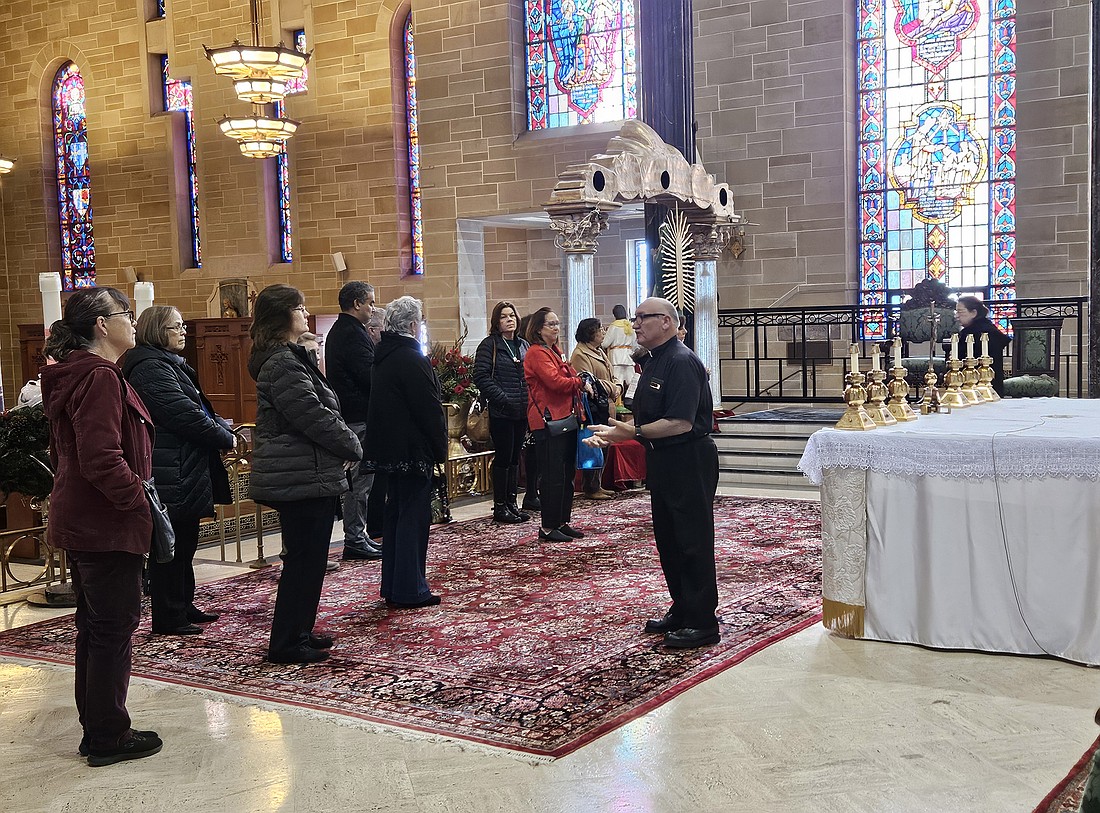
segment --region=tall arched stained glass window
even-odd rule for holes
[[[192,267],[197,268],[201,267],[201,249],[197,173],[197,165],[193,116],[193,100],[191,83],[187,80],[172,79],[169,70],[168,59],[165,55],[162,59],[162,70],[164,101],[164,109],[168,112],[184,112],[184,133],[189,210],[192,255]]]
[[[414,46],[412,16],[411,12],[406,19],[403,36],[406,101],[406,116],[408,151],[409,199],[412,258],[411,274],[423,274],[423,227],[420,171],[421,167],[418,130],[419,121],[416,88],[416,60]]]
[[[529,130],[630,119],[637,117],[634,0],[525,0],[526,87]]]
[[[95,286],[95,257],[93,231],[84,83],[78,67],[69,61],[58,70],[52,86],[52,101],[61,256],[62,260],[62,282],[65,290]]]
[[[276,199],[278,218],[279,261],[283,263],[291,263],[293,259],[292,220],[291,206],[289,160],[285,150],[277,155],[274,162]],[[281,118],[285,116],[284,102],[274,102],[274,112],[276,117]]]
[[[933,4],[916,0],[858,0],[860,282],[862,305],[877,305],[900,301],[904,292],[927,277],[943,281],[951,290],[975,294],[990,302],[993,315],[1005,325],[1007,311],[995,302],[1015,299],[1016,231],[1015,196],[1016,159],[1015,26],[1016,0],[952,0]],[[867,338],[884,338],[890,333],[882,311],[865,316],[864,333]]]

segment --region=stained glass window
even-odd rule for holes
[[[1007,326],[1006,311],[994,303],[1015,299],[1016,231],[1015,199],[1016,47],[1015,24],[1016,0],[858,0],[860,283],[862,305],[877,305],[901,301],[903,293],[928,276],[944,282],[950,289],[983,297],[1003,326]],[[882,312],[865,317],[864,333],[867,338],[884,338],[890,333]]]
[[[637,116],[634,0],[524,0],[528,130],[629,119]]]
[[[192,267],[197,268],[201,267],[201,250],[199,209],[192,90],[190,81],[171,79],[169,70],[168,59],[165,55],[162,59],[162,67],[164,102],[165,112],[184,112],[186,160],[187,167],[192,251]]]
[[[288,157],[285,151],[277,155],[274,163],[276,196],[279,231],[279,251],[280,261],[284,263],[291,263],[293,259],[292,228],[290,188],[290,178]],[[283,102],[274,103],[276,117],[282,118],[285,114]]]
[[[423,274],[423,231],[421,185],[420,175],[421,167],[418,132],[418,109],[416,87],[416,60],[414,46],[412,16],[411,12],[405,22],[403,42],[404,50],[407,137],[412,257],[412,274]]]
[[[166,9],[165,0],[157,0],[156,5],[156,16],[159,18],[164,18],[166,15]]]
[[[307,85],[308,75],[308,66],[303,71],[302,78],[290,80],[287,84],[286,94],[295,94],[304,92],[308,89]],[[293,47],[298,51],[302,53],[307,53],[306,33],[304,29],[298,29],[293,32]]]
[[[93,234],[84,83],[78,67],[71,61],[60,68],[55,77],[52,89],[52,100],[61,255],[62,259],[62,282],[65,290],[95,286],[95,256]]]

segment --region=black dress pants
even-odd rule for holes
[[[494,449],[494,456],[492,465],[493,497],[494,504],[508,503],[512,497],[509,483],[510,469],[518,466],[527,425],[525,419],[516,420],[505,418],[494,418],[490,412],[489,426]]]
[[[132,636],[140,621],[142,556],[136,553],[68,551],[68,558],[77,605],[75,619],[77,631],[75,646],[75,698],[81,726],[92,750],[114,749],[129,731],[131,722],[126,706],[132,651]]]
[[[195,579],[193,561],[198,546],[200,517],[178,514],[170,507],[169,514],[175,534],[175,556],[169,563],[159,563],[151,556],[148,563],[149,573],[153,631],[167,632],[188,624],[187,613],[193,605],[195,590]]]
[[[388,490],[387,481],[388,473],[380,470],[375,472],[373,482],[367,503],[366,528],[367,534],[370,539],[377,540],[382,538],[384,532],[385,510]]]
[[[553,530],[570,521],[574,489],[573,485],[576,460],[578,434],[575,430],[555,437],[550,436],[548,430],[539,430],[535,432],[540,479],[539,484],[543,528]]]
[[[314,626],[326,569],[328,553],[334,522],[336,502],[335,496],[312,499],[273,503],[279,514],[284,551],[282,572],[279,580],[268,652],[273,655],[286,653],[306,644]]]
[[[670,614],[687,628],[708,629],[716,625],[715,613],[718,603],[714,541],[715,537],[713,507],[718,479],[718,458],[715,444],[709,436],[678,444],[647,451],[647,482],[651,495],[654,536],[666,582],[672,601]]]
[[[380,595],[386,600],[410,604],[426,600],[431,594],[426,577],[426,558],[431,520],[432,481],[430,477],[412,473],[390,472],[387,477],[388,489],[385,517],[385,529],[383,534]]]

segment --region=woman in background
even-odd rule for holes
[[[519,459],[527,429],[527,391],[523,363],[529,344],[517,334],[518,314],[512,302],[501,301],[493,308],[489,335],[480,343],[476,351],[473,380],[489,405],[489,421],[494,450],[492,469],[494,502],[493,517],[494,522],[513,524],[530,520],[530,514],[521,511],[517,504]]]
[[[522,513],[541,511],[541,502],[539,494],[539,471],[537,455],[537,447],[528,425],[521,450],[524,466],[525,495],[520,508]],[[533,314],[528,314],[520,319],[516,334],[526,342],[528,327]]]
[[[43,406],[50,425],[51,457],[55,473],[47,535],[52,546],[66,551],[76,599],[75,698],[83,734],[79,749],[93,767],[150,756],[160,751],[163,743],[154,731],[133,731],[126,705],[132,653],[132,635],[140,622],[143,557],[149,552],[152,530],[150,511],[142,483],[152,475],[153,422],[140,398],[126,383],[116,361],[135,344],[134,318],[128,297],[112,287],[77,289],[66,302],[63,318],[53,324],[43,352],[58,362],[42,369]]]
[[[204,630],[196,624],[216,621],[219,615],[195,607],[195,577],[193,563],[198,544],[200,519],[214,515],[214,504],[232,503],[229,481],[218,450],[235,448],[236,439],[227,423],[218,417],[202,391],[196,374],[180,354],[186,346],[186,327],[177,308],[162,305],[145,308],[137,323],[137,346],[125,355],[123,372],[150,412],[157,430],[153,454],[153,473],[158,494],[167,506],[175,535],[175,555],[170,562],[160,563],[151,557],[149,567],[153,633],[182,635],[197,634]]]
[[[988,335],[988,351],[992,359],[991,368],[994,374],[991,386],[997,394],[1003,396],[1004,368],[1004,352],[1010,341],[988,317],[988,307],[974,295],[960,296],[956,303],[955,314],[961,328],[958,335],[961,348],[961,354],[965,356],[966,338],[974,335],[974,354],[978,357],[981,353],[981,338],[983,334]]]
[[[268,660],[275,663],[312,663],[327,659],[333,638],[314,632],[338,497],[348,489],[347,473],[363,455],[359,440],[340,416],[338,399],[298,339],[310,329],[302,292],[290,286],[278,284],[266,287],[257,297],[250,332],[253,344],[248,369],[257,386],[257,414],[250,488],[251,499],[278,510],[284,551],[269,643]]]
[[[589,417],[590,423],[606,425],[613,405],[617,404],[622,392],[622,387],[614,376],[608,355],[602,346],[606,332],[599,319],[587,318],[579,322],[575,335],[577,344],[570,358],[570,364],[579,373],[587,373],[600,385],[606,398],[607,407],[601,414],[595,407],[594,399],[590,399],[589,405],[594,411]],[[582,470],[582,490],[588,498],[601,500],[613,498],[613,493],[602,488],[601,482],[602,468]]]

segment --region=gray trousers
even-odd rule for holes
[[[366,543],[367,537],[365,528],[368,498],[374,481],[374,472],[366,472],[359,468],[351,480],[351,488],[342,497],[342,509],[345,546],[360,547]],[[350,423],[349,427],[360,439],[361,444],[365,444],[366,423]]]

